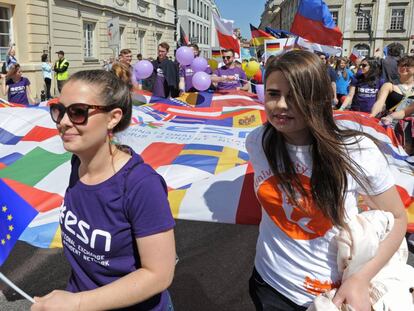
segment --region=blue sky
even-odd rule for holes
[[[265,0],[214,0],[220,11],[222,18],[236,21],[234,22],[234,28],[240,28],[242,33],[243,37],[249,39],[251,38],[250,28],[249,23],[258,28],[260,21],[260,17],[264,9]]]

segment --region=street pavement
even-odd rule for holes
[[[220,224],[203,222],[177,220],[177,225],[175,229],[177,252],[180,259],[177,265],[174,281],[170,289],[176,311],[186,310],[209,311],[227,311],[254,310],[248,294],[248,281],[252,269],[256,242],[258,230],[258,226]],[[43,295],[54,289],[64,289],[70,270],[61,249],[38,249],[19,241],[6,262],[0,269],[4,274],[30,295]],[[0,284],[0,311],[18,311],[30,309],[30,303],[8,288],[4,284]],[[414,254],[410,252],[409,263],[414,266]]]

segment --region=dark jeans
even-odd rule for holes
[[[308,307],[302,307],[296,304],[284,296],[269,285],[264,281],[254,267],[251,277],[249,281],[249,290],[250,296],[255,306],[257,311],[305,311]]]
[[[51,79],[49,78],[44,78],[45,86],[45,91],[46,99],[50,99],[51,97],[51,92],[50,94],[51,86]]]
[[[61,91],[65,82],[67,81],[65,80],[57,80],[57,85],[59,93],[61,93]]]

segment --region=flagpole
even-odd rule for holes
[[[11,281],[2,273],[0,271],[0,279],[3,280],[6,284],[12,288],[18,293],[29,301],[33,303],[34,304],[35,302],[33,298],[27,294],[22,290],[18,287]]]

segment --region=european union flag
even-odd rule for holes
[[[0,178],[0,265],[2,265],[8,256],[19,237],[28,225],[38,213],[35,209],[31,206],[16,193]]]

